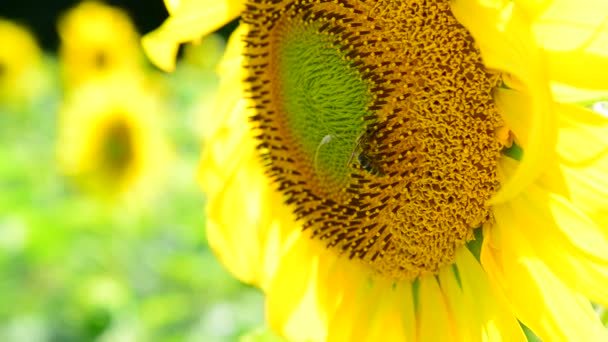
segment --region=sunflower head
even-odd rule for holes
[[[59,53],[63,72],[64,81],[67,86],[72,86],[92,77],[103,75],[115,71],[128,71],[132,72],[138,69],[141,57],[138,41],[138,35],[129,17],[123,10],[95,1],[84,1],[64,14],[58,23],[58,29],[61,40],[61,44]]]
[[[0,56],[0,103],[12,103],[21,102],[37,94],[41,84],[41,78],[43,75],[41,68],[42,64],[42,54],[35,39],[29,31],[24,27],[16,23],[6,20],[0,19]]]
[[[209,122],[199,177],[208,195],[207,225],[210,244],[239,279],[260,286],[267,296],[269,325],[294,340],[367,341],[524,340],[523,323],[545,340],[607,340],[606,332],[587,299],[607,304],[608,279],[606,219],[608,119],[569,102],[570,89],[591,99],[608,88],[606,75],[598,70],[608,70],[608,3],[602,0],[496,1],[478,0],[334,0],[249,0],[203,1],[166,1],[172,15],[159,30],[144,38],[144,46],[160,66],[170,70],[178,43],[194,39],[239,15],[242,23],[232,36],[220,69],[222,82],[214,117]]]
[[[312,238],[350,259],[363,262],[375,271],[395,279],[413,279],[421,275],[433,273],[453,261],[455,251],[473,238],[473,229],[491,221],[489,206],[485,204],[498,189],[497,164],[502,146],[494,134],[503,124],[492,99],[492,91],[500,82],[498,75],[487,71],[469,33],[454,19],[447,1],[429,5],[422,1],[412,1],[407,7],[389,3],[384,11],[370,3],[353,1],[330,3],[322,2],[288,1],[269,4],[248,4],[242,18],[251,28],[245,38],[246,91],[252,102],[252,119],[268,173]],[[425,16],[425,23],[414,33],[410,28]]]
[[[64,172],[85,190],[97,197],[113,201],[133,197],[147,197],[155,192],[162,179],[163,169],[167,161],[168,149],[163,135],[156,101],[139,86],[128,79],[111,78],[94,81],[86,84],[69,96],[63,106],[60,117],[60,139],[58,143],[58,154],[60,165]]]

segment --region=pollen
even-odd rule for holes
[[[500,75],[487,70],[471,36],[452,15],[448,1],[411,0],[407,1],[301,0],[249,0],[242,18],[250,29],[244,38],[247,76],[245,80],[252,113],[251,121],[267,173],[312,240],[355,262],[364,264],[371,271],[393,279],[413,279],[426,274],[436,274],[440,268],[453,262],[456,250],[474,238],[474,229],[493,220],[487,202],[498,189],[497,163],[505,143],[504,125],[492,100],[492,90],[500,84]]]

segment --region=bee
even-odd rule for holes
[[[366,146],[369,141],[369,134],[366,132],[364,132],[359,135],[357,139],[356,144],[347,163],[347,167],[350,167],[355,156],[356,158],[361,168],[362,168],[369,173],[375,176],[383,176],[384,173],[378,164],[376,160],[365,151]]]

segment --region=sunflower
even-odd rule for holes
[[[292,340],[367,341],[525,340],[529,330],[544,340],[607,340],[608,335],[589,302],[608,305],[608,156],[608,118],[581,106],[608,94],[608,3],[599,0],[509,1],[505,0],[311,1],[198,1],[165,1],[172,16],[157,30],[143,38],[144,47],[158,65],[171,70],[179,43],[195,39],[241,15],[241,25],[233,34],[218,73],[223,77],[214,117],[209,117],[199,177],[208,196],[207,215],[208,240],[220,258],[239,279],[259,286],[267,295],[267,315],[272,328]]]
[[[59,120],[59,138],[57,146],[57,154],[61,170],[84,190],[99,199],[119,204],[138,205],[153,196],[161,183],[164,169],[170,155],[167,143],[164,138],[158,110],[159,106],[156,100],[139,85],[131,79],[117,76],[89,81],[71,94],[62,105]]]
[[[63,15],[58,22],[58,30],[61,40],[59,55],[61,63],[64,82],[67,87],[73,87],[85,80],[117,71],[124,72],[137,72],[141,64],[141,53],[138,41],[139,37],[129,17],[123,10],[95,1],[83,1]]]
[[[44,75],[42,71],[42,53],[35,39],[28,29],[12,21],[0,19],[0,51],[0,104],[7,105],[17,105],[26,102],[38,94],[44,84]]]

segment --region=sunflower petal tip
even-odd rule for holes
[[[167,41],[158,37],[153,33],[146,35],[141,39],[141,43],[146,54],[152,63],[161,69],[167,72],[172,72],[175,68],[175,61],[179,45],[178,43],[171,41]]]

